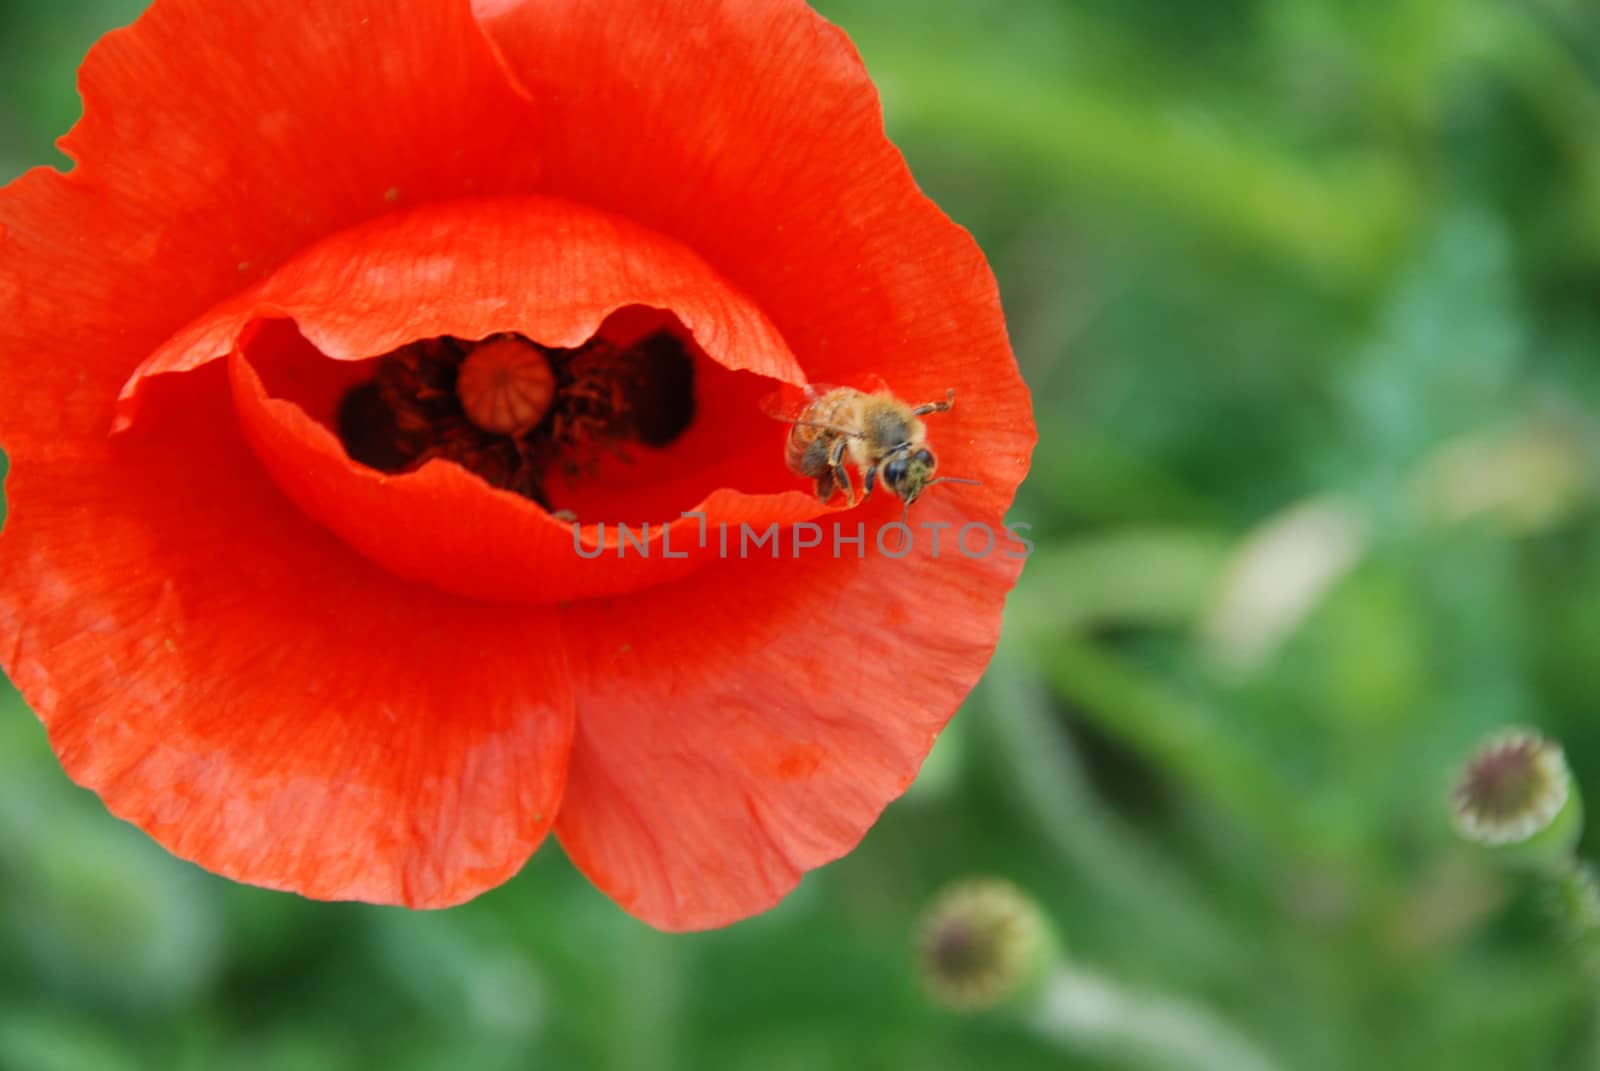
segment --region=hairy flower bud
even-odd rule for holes
[[[921,929],[920,954],[924,984],[936,1002],[957,1010],[980,1011],[1009,999],[1039,978],[1052,960],[1055,947],[1051,928],[1035,902],[1014,884],[996,877],[964,880],[945,888],[926,911]]]
[[[1497,733],[1483,742],[1466,764],[1453,792],[1453,813],[1456,830],[1464,839],[1496,849],[1513,862],[1543,867],[1568,860],[1582,829],[1582,804],[1560,745],[1529,729],[1513,728]]]

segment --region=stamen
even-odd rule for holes
[[[663,330],[620,348],[601,336],[573,349],[547,348],[518,335],[502,334],[475,343],[444,337],[411,343],[379,359],[374,379],[351,389],[341,401],[337,430],[351,459],[387,473],[407,472],[435,458],[456,462],[495,487],[512,491],[550,508],[544,488],[547,475],[558,471],[569,479],[594,475],[603,454],[629,459],[630,444],[664,448],[683,434],[694,418],[694,366],[682,340]]]

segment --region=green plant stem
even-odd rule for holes
[[[1251,826],[1257,827],[1281,842],[1298,843],[1300,810],[1290,786],[1259,756],[1249,750],[1208,710],[1159,686],[1078,637],[1048,629],[1028,630],[1027,640],[1041,672],[1057,694],[1073,703],[1078,713],[1106,733],[1136,749],[1202,797],[1216,802]]]
[[[633,933],[617,966],[612,992],[617,995],[617,1028],[608,1039],[608,1065],[618,1071],[670,1071],[683,1066],[683,948],[673,935],[641,931]]]
[[[980,732],[999,766],[1006,772],[1005,784],[1075,882],[1086,884],[1128,916],[1132,925],[1158,929],[1175,956],[1210,963],[1225,962],[1229,952],[1224,926],[1201,889],[1188,874],[1150,850],[1136,831],[1129,829],[1095,799],[1074,749],[1053,720],[1037,684],[1010,641],[1004,639],[981,686],[985,700]]]
[[[1110,1059],[1123,1066],[1161,1071],[1276,1071],[1278,1065],[1250,1039],[1205,1007],[1164,996],[1139,991],[1081,968],[1066,966],[1051,974],[1034,1006],[1024,1013],[1027,1022],[1039,1035],[1073,1052]]]
[[[1589,980],[1596,999],[1600,999],[1600,881],[1592,865],[1575,856],[1569,856],[1564,863],[1543,876],[1551,913],[1563,937],[1569,942]]]

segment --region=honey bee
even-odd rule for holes
[[[865,498],[870,496],[879,481],[908,508],[927,488],[938,482],[976,483],[950,477],[934,477],[938,462],[929,445],[922,417],[952,409],[955,392],[951,388],[943,400],[912,406],[881,387],[868,392],[857,388],[814,386],[808,390],[806,400],[785,410],[774,405],[767,411],[791,424],[784,455],[787,465],[794,474],[814,480],[817,497],[826,503],[841,489],[851,507],[858,501],[847,465],[861,470]]]

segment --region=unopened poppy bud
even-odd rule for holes
[[[976,1011],[991,1008],[1020,992],[1042,977],[1054,957],[1055,945],[1051,928],[1034,901],[1013,884],[997,877],[962,881],[945,888],[926,911],[921,929],[920,952],[924,984],[935,1001],[957,1010]]]
[[[1513,862],[1540,867],[1561,863],[1569,858],[1582,830],[1582,802],[1559,744],[1530,729],[1503,730],[1484,741],[1466,764],[1453,793],[1453,813],[1457,832],[1466,840],[1492,847]]]

